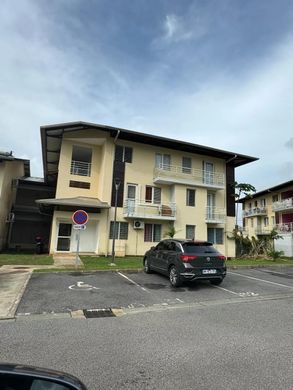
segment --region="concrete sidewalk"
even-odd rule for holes
[[[32,270],[16,269],[13,270],[9,269],[1,269],[0,267],[0,319],[10,319],[14,318],[17,307],[23,294],[32,272]]]

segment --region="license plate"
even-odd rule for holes
[[[217,270],[215,269],[205,269],[207,270],[202,270],[202,274],[216,274],[217,272]]]

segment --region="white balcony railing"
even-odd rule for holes
[[[206,207],[206,215],[205,219],[206,223],[225,223],[225,215],[226,217],[225,211],[224,209],[213,207]]]
[[[280,233],[293,233],[293,222],[289,222],[287,223],[283,223],[275,225],[275,229]]]
[[[247,210],[243,210],[242,214],[243,218],[248,217],[254,216],[267,215],[267,208],[265,207],[256,207]]]
[[[279,233],[292,233],[293,231],[293,222],[290,222],[286,223],[282,223],[273,225],[261,226],[257,226],[254,231],[255,234],[260,235],[268,235],[273,231],[271,230],[275,230]]]
[[[176,220],[176,204],[174,203],[155,204],[133,199],[128,199],[124,202],[123,213],[124,217],[141,219],[151,219],[172,220]]]
[[[180,166],[169,165],[165,164],[162,164],[154,169],[154,183],[176,183],[200,185],[200,186],[213,188],[217,189],[223,189],[225,185],[224,175],[223,173],[206,171],[204,170],[191,168]]]
[[[272,206],[272,210],[276,212],[280,211],[289,210],[293,210],[293,198],[289,198],[281,201],[274,202]]]
[[[91,174],[91,163],[73,160],[72,160],[71,164],[71,168],[70,173],[73,175],[86,176],[90,176]]]

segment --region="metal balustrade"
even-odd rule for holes
[[[242,214],[243,218],[253,216],[263,215],[267,215],[267,208],[265,207],[256,207],[247,210],[243,210]]]
[[[128,199],[124,201],[123,213],[124,217],[133,218],[138,218],[136,219],[143,218],[151,219],[176,220],[176,203],[166,203],[160,204],[150,203],[143,201],[132,199]]]
[[[177,166],[166,164],[161,164],[154,169],[154,182],[159,183],[173,183],[173,182],[185,184],[192,184],[192,183],[206,187],[217,188],[223,189],[225,185],[224,175],[223,173],[215,172],[181,166]]]
[[[90,176],[91,174],[91,163],[73,160],[71,162],[71,168],[70,173],[73,175],[86,176]]]
[[[280,211],[289,210],[293,210],[293,198],[288,198],[281,201],[274,202],[272,206],[272,210],[276,212]]]
[[[209,207],[210,206],[206,207],[206,215],[205,219],[207,223],[225,223],[225,218],[226,216],[225,211],[223,208]]]

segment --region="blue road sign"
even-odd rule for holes
[[[73,222],[77,225],[85,225],[88,221],[88,213],[83,210],[76,210],[72,216],[72,218]]]

